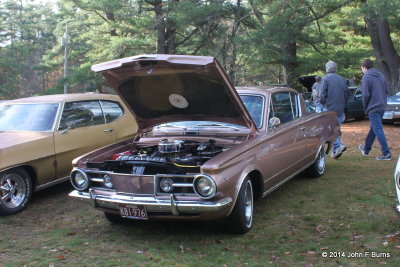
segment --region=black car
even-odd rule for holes
[[[345,108],[345,120],[351,119],[353,118],[358,120],[359,119],[363,119],[365,116],[363,108],[362,99],[362,89],[356,86],[352,86],[348,88],[348,93],[347,102]],[[302,85],[307,88],[307,93],[302,94],[309,95],[312,90],[311,88],[314,83],[315,83],[315,79],[316,75],[310,75],[312,76],[308,76],[300,77],[299,80]],[[312,107],[315,106],[311,104],[307,105]]]

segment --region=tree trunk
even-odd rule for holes
[[[366,23],[368,31],[370,35],[371,41],[378,64],[378,68],[384,75],[387,81],[389,93],[389,95],[392,95],[399,91],[399,77],[400,57],[396,51],[394,47],[393,42],[390,35],[390,28],[387,19],[382,16],[378,10],[371,12],[366,12],[364,19]],[[367,5],[367,0],[360,0],[365,5]]]
[[[296,88],[297,80],[296,70],[297,66],[297,45],[295,41],[294,41],[286,43],[287,44],[283,45],[282,54],[282,63],[284,70],[284,78],[283,76],[284,83],[288,85],[289,87]]]

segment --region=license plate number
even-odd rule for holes
[[[383,116],[383,119],[393,119],[393,113],[391,112],[385,112]]]
[[[147,220],[148,218],[146,210],[144,206],[140,205],[130,205],[120,204],[119,207],[119,209],[121,217],[134,219]]]

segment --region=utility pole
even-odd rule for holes
[[[68,73],[68,61],[67,57],[68,53],[68,21],[66,24],[66,31],[65,31],[61,41],[61,45],[64,46],[64,94],[67,94],[68,92],[68,83],[67,79]]]

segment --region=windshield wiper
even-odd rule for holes
[[[222,127],[234,129],[234,130],[239,131],[239,128],[232,126],[224,124],[214,123],[207,123],[203,124],[197,124],[194,126],[203,127]]]

